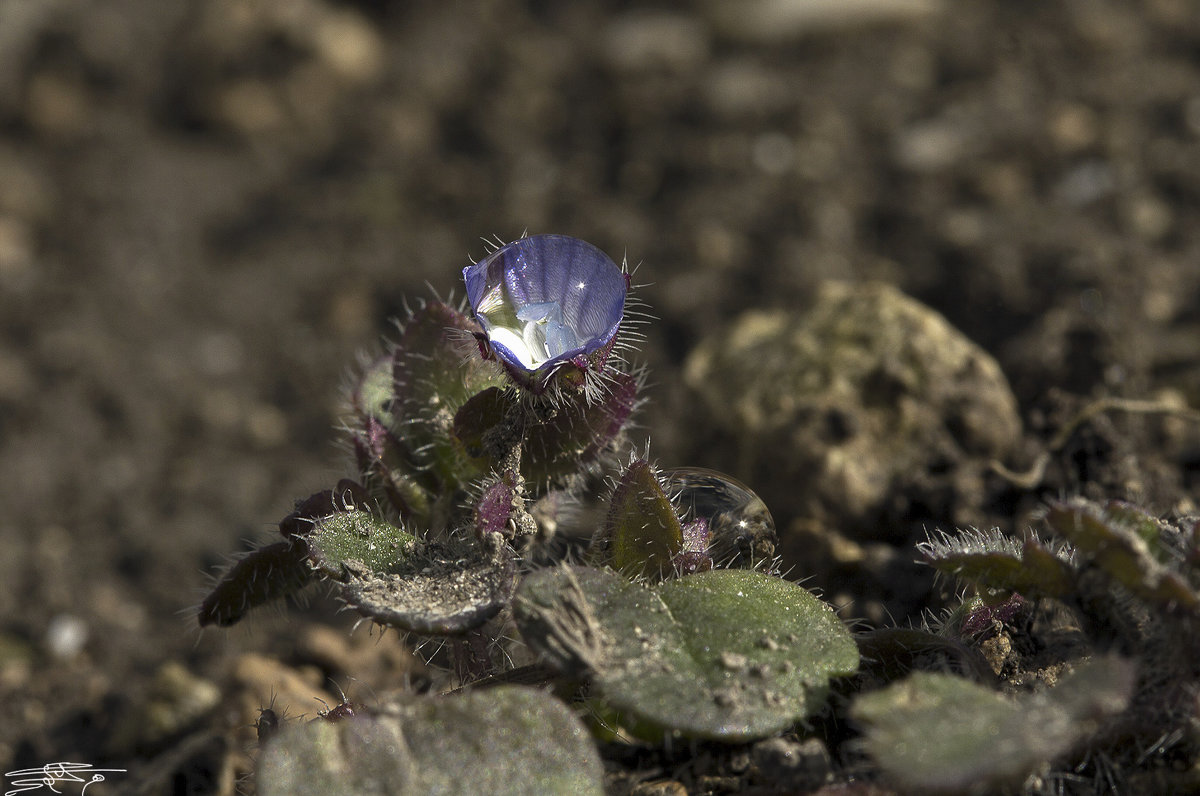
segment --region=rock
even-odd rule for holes
[[[989,460],[1004,457],[1020,439],[1021,427],[1016,401],[996,361],[957,331],[943,317],[887,284],[823,283],[813,306],[802,314],[751,311],[702,341],[685,362],[685,380],[706,418],[719,432],[716,438],[693,441],[700,458],[714,450],[736,450],[736,462],[723,461],[724,468],[754,487],[785,529],[794,515],[807,516],[860,538],[906,542],[930,520],[945,524],[971,521],[983,498],[983,472]]]

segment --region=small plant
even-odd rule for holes
[[[367,365],[350,390],[346,429],[359,473],[304,500],[278,524],[282,540],[249,553],[224,574],[199,610],[200,625],[231,625],[256,606],[325,582],[344,603],[375,623],[411,634],[449,638],[457,682],[464,686],[518,679],[498,647],[514,628],[542,663],[529,668],[564,685],[587,687],[578,704],[610,730],[658,742],[678,736],[733,742],[777,734],[823,709],[832,678],[852,674],[858,666],[858,646],[828,605],[774,571],[775,530],[769,511],[749,488],[717,472],[692,467],[659,472],[645,456],[631,453],[626,429],[640,402],[644,373],[624,359],[638,335],[631,328],[630,274],[589,243],[559,235],[537,235],[503,245],[463,271],[468,307],[431,300],[411,314],[386,352]],[[507,688],[355,709],[355,719],[281,728],[264,755],[259,777],[262,792],[290,792],[298,782],[365,786],[373,776],[411,783],[416,790],[460,787],[459,772],[474,766],[504,766],[488,792],[599,792],[599,766],[594,745],[573,743],[542,749],[545,734],[581,738],[582,724],[552,696]],[[480,750],[502,736],[515,744],[482,759]],[[444,738],[415,742],[417,723]]]
[[[1044,513],[1048,542],[1031,533],[1019,541],[994,530],[941,534],[918,547],[932,567],[970,583],[977,593],[924,636],[943,639],[987,660],[991,671],[972,682],[957,673],[923,673],[857,699],[853,714],[867,727],[866,748],[890,779],[905,788],[957,793],[968,789],[1037,792],[1195,792],[1200,751],[1200,525],[1194,517],[1167,523],[1128,503],[1073,500],[1052,503]],[[997,692],[993,679],[1009,694]]]

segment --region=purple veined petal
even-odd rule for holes
[[[561,235],[537,235],[508,243],[478,263],[463,269],[468,299],[493,351],[508,366],[527,373],[550,371],[559,364],[599,350],[612,342],[621,322],[628,284],[620,268],[598,248],[578,239]]]

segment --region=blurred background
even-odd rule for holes
[[[653,387],[641,427],[660,463],[721,465],[724,453],[695,443],[681,370],[692,347],[749,308],[803,311],[822,279],[884,280],[929,305],[999,361],[1028,423],[1051,391],[1143,397],[1165,390],[1200,405],[1200,11],[1194,0],[854,0],[756,0],[696,2],[361,2],[325,0],[0,0],[0,479],[8,508],[0,518],[0,760],[9,769],[78,757],[97,765],[143,758],[160,767],[140,779],[151,792],[185,770],[195,793],[227,789],[236,743],[188,723],[228,708],[221,721],[253,735],[230,695],[254,678],[239,668],[256,649],[283,660],[318,690],[348,663],[347,618],[322,603],[252,620],[250,630],[196,632],[190,610],[224,556],[265,538],[294,502],[350,472],[336,436],[341,386],[360,352],[374,350],[408,299],[460,292],[460,268],[487,252],[483,239],[550,231],[578,236],[633,264],[655,321],[644,329]],[[360,644],[377,667],[408,667],[390,637]],[[1176,481],[1195,496],[1200,454],[1179,454]],[[194,785],[211,762],[213,788]],[[297,626],[336,627],[332,639]]]

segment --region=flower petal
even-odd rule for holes
[[[561,235],[538,235],[514,241],[463,271],[469,302],[494,354],[507,366],[526,373],[542,373],[555,369],[559,364],[598,351],[610,343],[618,331],[624,308],[628,282],[619,267],[597,247],[578,239]]]

